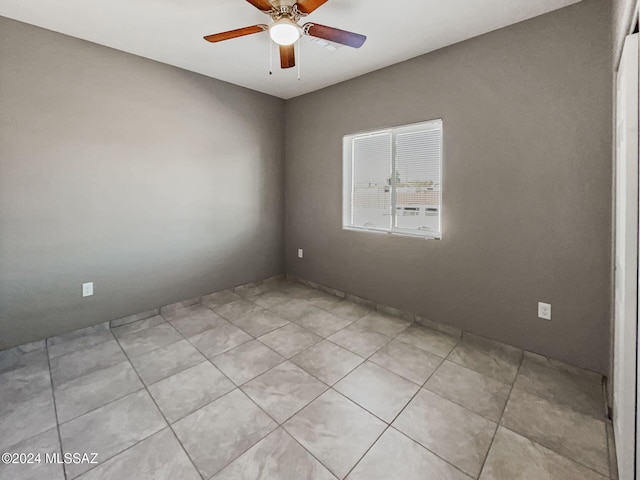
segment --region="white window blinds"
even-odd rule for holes
[[[351,222],[352,226],[376,229],[389,229],[391,225],[391,203],[388,180],[391,174],[392,138],[390,132],[353,138],[352,153],[352,159]]]
[[[442,121],[436,120],[428,122],[395,128],[373,133],[346,136],[344,140],[344,184],[343,227],[348,228],[375,230],[438,238],[441,236],[442,132]]]

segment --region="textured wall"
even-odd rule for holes
[[[606,374],[609,360],[611,201],[611,14],[609,1],[587,0],[575,5],[286,102],[287,151],[286,156],[286,268],[289,273],[461,328]],[[443,118],[445,151],[443,240],[437,241],[341,230],[342,160],[342,136],[353,132],[420,121]],[[537,319],[537,301],[553,304],[553,322]],[[296,248],[305,248],[304,260],[296,258]]]
[[[283,272],[284,102],[276,98],[0,17],[0,349],[159,306]],[[95,296],[81,299],[81,282],[95,281]]]

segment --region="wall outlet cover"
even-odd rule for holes
[[[539,302],[538,305],[538,317],[545,320],[551,320],[551,304],[550,304]]]
[[[89,282],[87,283],[83,283],[82,286],[82,297],[86,297],[94,295],[93,294],[93,282]]]
[[[302,259],[303,257],[303,249],[298,249],[298,258]]]

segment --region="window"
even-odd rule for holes
[[[441,238],[442,120],[434,120],[427,122],[367,133],[344,136],[344,159],[343,228],[376,231],[434,238]]]

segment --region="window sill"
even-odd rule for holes
[[[346,231],[371,233],[375,234],[384,235],[390,235],[402,237],[406,237],[419,239],[426,240],[442,240],[441,235],[435,234],[426,234],[414,233],[398,231],[390,231],[355,227],[343,226],[342,230]]]

